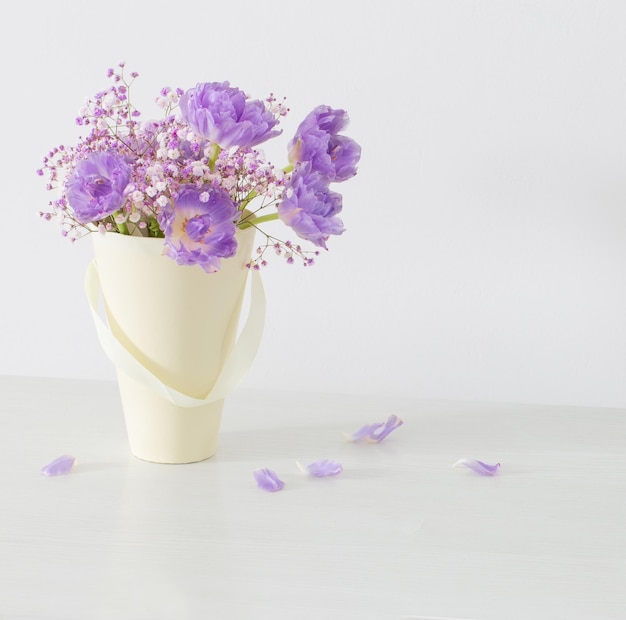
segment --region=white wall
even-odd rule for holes
[[[61,238],[55,225],[37,219],[50,197],[34,172],[49,147],[74,141],[79,132],[72,122],[83,99],[108,85],[105,70],[122,59],[141,74],[135,93],[144,115],[158,114],[151,101],[163,85],[189,87],[200,81],[229,80],[259,99],[270,92],[287,96],[291,109],[281,150],[302,117],[319,102],[348,109],[352,120],[349,132],[364,148],[358,177],[343,185],[345,236],[331,240],[329,252],[310,270],[275,262],[263,273],[270,310],[261,350],[245,386],[469,399],[626,406],[626,37],[626,3],[603,1],[398,1],[359,4],[355,2],[250,0],[192,3],[110,1],[103,5],[41,0],[16,4],[0,28],[3,93],[2,149],[3,227],[0,260],[3,293],[0,308],[0,374],[114,378],[112,367],[98,345],[82,288],[83,273],[92,253],[89,239],[73,245]]]

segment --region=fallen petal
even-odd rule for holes
[[[353,442],[365,441],[372,443],[378,443],[384,439],[394,430],[403,424],[403,420],[395,415],[391,415],[386,422],[377,423],[364,426],[347,438]]]
[[[62,455],[40,469],[42,475],[51,476],[63,475],[69,473],[77,460],[72,456],[68,455]]]
[[[311,463],[304,468],[303,468],[298,464],[301,469],[312,476],[321,477],[337,475],[343,471],[342,464],[336,461],[328,459],[323,459]]]
[[[468,468],[481,475],[490,476],[494,475],[498,471],[500,467],[500,463],[493,465],[487,464],[479,460],[473,459],[464,458],[456,462],[452,467],[456,467],[462,465]]]
[[[384,426],[384,423],[377,423],[373,424],[364,426],[357,431],[351,435],[347,435],[348,440],[356,442],[366,440],[375,434],[376,431]]]
[[[266,468],[254,470],[253,474],[258,487],[266,491],[272,492],[281,491],[284,487],[284,482],[278,478],[277,474],[272,470]]]

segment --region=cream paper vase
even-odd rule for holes
[[[115,366],[131,452],[140,459],[162,463],[189,463],[203,460],[215,455],[225,396],[235,388],[251,364],[260,343],[265,317],[265,298],[259,273],[245,267],[251,256],[255,230],[251,228],[237,233],[238,249],[236,256],[222,261],[221,270],[209,275],[198,266],[181,266],[163,254],[163,239],[136,237],[113,233],[93,234],[95,259],[87,269],[86,290],[101,345]],[[239,320],[249,273],[252,280],[248,318],[238,337]],[[107,320],[103,320],[98,310],[100,286]]]

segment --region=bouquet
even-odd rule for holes
[[[161,120],[141,121],[141,114],[131,102],[130,91],[138,73],[125,74],[124,62],[107,72],[114,84],[86,101],[75,122],[90,131],[73,146],[58,146],[49,152],[37,174],[48,177],[47,188],[59,194],[40,215],[47,220],[57,220],[62,234],[73,241],[91,232],[123,234],[163,238],[164,253],[181,265],[198,265],[210,274],[219,270],[222,259],[232,257],[237,250],[236,230],[255,227],[265,239],[247,265],[256,270],[267,264],[267,251],[283,257],[289,263],[299,260],[306,266],[312,265],[321,248],[326,249],[329,236],[343,234],[341,194],[330,188],[355,176],[362,149],[354,140],[342,134],[349,121],[346,111],[320,104],[305,117],[287,146],[287,165],[279,170],[267,161],[258,146],[280,135],[279,120],[289,112],[285,102],[270,94],[264,101],[250,99],[245,92],[227,82],[200,83],[190,90],[163,88],[155,102],[164,111]],[[270,234],[262,225],[277,219],[309,246]]]

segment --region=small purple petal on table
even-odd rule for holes
[[[306,466],[306,468],[303,468],[298,464],[301,470],[311,475],[317,477],[324,477],[333,475],[337,475],[343,471],[342,463],[329,459],[324,459],[322,460],[314,461]]]
[[[71,471],[76,461],[75,457],[68,455],[62,455],[40,469],[42,475],[49,476],[54,476],[67,474]]]
[[[284,487],[284,482],[278,478],[277,474],[272,470],[265,468],[254,470],[253,474],[258,487],[266,491],[272,492],[281,491]]]
[[[500,463],[496,463],[495,465],[487,464],[481,461],[474,459],[464,458],[456,462],[453,466],[454,467],[462,465],[468,468],[481,475],[488,476],[492,476],[498,471],[500,467]]]
[[[390,415],[386,422],[376,423],[364,426],[350,436],[349,439],[355,442],[364,441],[372,443],[378,443],[384,439],[394,430],[403,424],[403,420],[395,415]]]

